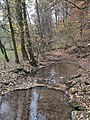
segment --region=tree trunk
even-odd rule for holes
[[[23,29],[24,26],[23,21],[22,8],[22,4],[21,0],[16,0],[16,8],[17,16],[17,20],[19,27],[20,33],[21,45],[21,49],[23,60],[28,60],[28,56],[27,52],[25,48],[25,44],[24,33],[24,27]]]
[[[57,8],[55,8],[55,13],[56,25],[56,29],[58,25],[58,19]]]
[[[1,41],[1,38],[0,41],[0,46],[2,54],[5,55],[5,58],[8,63],[9,61],[9,59],[7,55],[6,50],[4,46]]]
[[[22,6],[23,6],[24,20],[25,28],[25,32],[27,43],[27,48],[30,58],[31,62],[30,60],[31,65],[36,66],[37,66],[36,59],[35,61],[34,54],[32,49],[32,45],[30,39],[30,34],[27,21],[26,8],[25,0],[23,0]]]
[[[6,0],[7,8],[8,18],[9,24],[11,31],[12,39],[14,50],[15,55],[15,59],[16,63],[19,63],[19,59],[17,49],[15,40],[14,31],[12,24],[12,22],[10,14],[10,9],[8,0]]]
[[[35,0],[36,4],[36,8],[38,20],[38,26],[39,32],[41,39],[43,38],[43,34],[41,25],[39,12],[38,4],[37,0]]]

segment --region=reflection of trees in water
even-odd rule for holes
[[[50,65],[40,69],[37,73],[37,76],[44,78],[48,78],[52,77],[50,78],[55,77],[60,77],[62,74],[63,76],[67,75],[65,76],[69,75],[76,74],[76,72],[78,68],[78,66],[73,63],[66,63],[62,62],[60,63],[53,63]]]
[[[35,87],[37,88],[33,88],[30,90],[22,90],[11,92],[2,97],[2,101],[0,110],[0,114],[1,120],[33,120],[49,120],[47,119],[54,120],[58,120],[62,118],[62,119],[70,118],[70,115],[71,109],[68,103],[68,99],[66,95],[62,92],[57,90],[52,89],[48,89],[44,87]],[[70,119],[66,119],[68,120]]]
[[[3,98],[2,96],[2,100],[0,112],[1,116],[0,114],[1,120],[7,119],[6,120],[14,119],[16,117],[17,103],[17,97],[15,94],[14,98],[11,94],[9,94],[5,95]]]
[[[25,93],[25,96],[23,100],[24,101],[23,104],[22,115],[21,120],[29,120],[29,109],[30,99],[30,95],[31,95],[29,90],[28,89]]]
[[[70,120],[70,115],[71,109],[68,103],[68,99],[66,95],[61,91],[51,89],[44,88],[40,90],[42,91],[41,92],[40,96],[42,96],[38,104],[39,109],[42,115],[44,115],[44,119],[46,117],[47,120],[49,119],[50,120]]]
[[[32,90],[31,102],[30,107],[30,120],[37,120],[38,110],[38,102],[39,96],[39,92],[37,88],[35,88],[33,89]]]
[[[12,119],[21,120],[25,120],[25,118],[28,120],[29,114],[29,105],[28,105],[30,102],[30,92],[28,91],[18,91],[14,93],[14,95],[10,93],[6,95],[5,96],[2,100],[1,109],[0,113],[2,118],[2,120],[5,120],[3,119],[7,118],[7,120],[14,120]],[[6,110],[5,111],[2,109],[6,108]]]

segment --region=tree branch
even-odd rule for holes
[[[49,10],[51,8],[58,4],[58,3],[62,1],[60,0],[53,2],[46,10],[45,8],[45,12]],[[77,5],[71,1],[69,0],[65,0],[65,2],[67,2],[71,4],[77,8],[77,9],[81,10],[87,8],[85,7],[86,8],[81,8]]]

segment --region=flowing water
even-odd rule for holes
[[[57,90],[51,89],[44,87],[36,87],[31,89],[25,90],[19,90],[11,92],[2,96],[0,96],[0,120],[71,120],[70,114],[71,114],[72,109],[69,104],[68,101],[68,97],[64,92]],[[67,64],[58,63],[60,64],[52,64],[44,68],[40,69],[40,71],[38,71],[36,76],[46,78],[46,77],[50,79],[51,82],[55,83],[62,82],[61,78],[66,77],[64,76],[69,76],[77,73],[77,66],[73,64],[65,63]]]

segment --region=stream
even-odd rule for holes
[[[30,89],[24,90],[18,90],[10,92],[2,96],[0,96],[0,120],[71,120],[71,113],[73,109],[70,106],[68,102],[69,100],[67,95],[63,92],[59,90],[50,89],[46,87],[35,87]],[[77,72],[77,65],[72,63],[73,64],[67,63],[61,63],[57,64],[52,64],[46,67],[42,68],[37,72],[36,76],[40,77],[47,78],[51,81],[49,82],[58,83],[62,83],[64,81],[64,77],[66,77],[71,75],[75,75]]]
[[[77,72],[79,68],[78,64],[73,63],[69,62],[58,62],[60,63],[56,62],[58,63],[53,63],[48,65],[48,66],[45,67],[40,69],[37,73],[36,76],[40,78],[47,79],[48,79],[50,83],[55,83],[53,84],[61,83],[65,83],[67,78],[71,77],[69,76],[74,76],[78,74]]]

